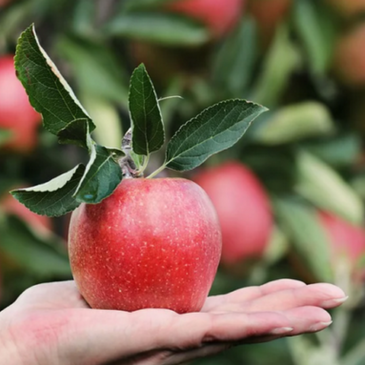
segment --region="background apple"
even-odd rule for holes
[[[37,142],[37,128],[41,121],[41,116],[33,109],[28,100],[28,97],[20,82],[17,78],[15,73],[13,55],[0,56],[0,128],[9,129],[13,135],[8,143],[3,145],[4,148],[19,152],[26,152],[34,148]]]
[[[245,0],[178,0],[167,4],[167,8],[171,11],[186,15],[198,20],[207,25],[214,36],[222,36],[228,33],[238,22],[240,20]]]
[[[365,55],[364,51],[365,37],[365,23],[362,23],[344,34],[339,38],[335,49],[333,67],[335,73],[342,82],[348,86],[355,87],[359,87],[365,85]]]
[[[362,12],[365,12],[365,1],[363,0],[326,0],[329,4],[338,10],[342,14],[346,16],[350,16],[358,14]]]
[[[257,258],[261,257],[267,246],[272,228],[273,224],[273,219],[268,196],[260,182],[254,174],[245,166],[237,162],[230,161],[219,166],[203,170],[194,177],[194,181],[197,183],[206,191],[217,211],[222,231],[222,254],[221,261],[224,265],[228,265],[240,262],[246,259]]]
[[[318,213],[320,221],[326,233],[328,240],[331,245],[331,250],[333,262],[333,267],[337,267],[336,262],[344,257],[349,260],[349,263],[356,274],[356,267],[361,256],[365,254],[365,232],[363,228],[354,225],[331,213],[320,211]]]
[[[292,0],[249,0],[248,5],[248,12],[253,16],[256,21],[259,28],[260,36],[263,45],[266,46],[268,45],[275,34],[276,28],[281,21],[288,15],[290,8],[292,4]]]
[[[82,205],[73,212],[70,224],[69,243],[70,262],[74,278],[82,295],[92,308],[116,309],[132,311],[144,308],[166,308],[182,313],[200,310],[210,289],[219,263],[221,248],[221,234],[218,219],[213,206],[205,192],[196,184],[189,180],[169,178],[163,179],[141,179],[124,179],[111,196],[96,205]]]

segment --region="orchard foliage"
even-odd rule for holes
[[[71,278],[67,254],[68,213],[82,202],[97,203],[110,195],[123,177],[118,163],[126,156],[132,159],[139,173],[192,178],[231,163],[237,164],[250,173],[265,199],[254,199],[255,194],[240,205],[252,227],[242,239],[242,244],[266,248],[253,257],[242,257],[233,265],[221,265],[212,290],[214,294],[282,277],[291,277],[309,282],[330,281],[340,285],[350,296],[349,302],[333,313],[334,325],[322,334],[236,349],[196,364],[278,363],[289,365],[335,364],[356,365],[365,361],[362,349],[365,339],[363,301],[365,255],[364,220],[365,179],[364,136],[365,57],[361,47],[365,26],[365,2],[354,0],[254,0],[229,1],[231,8],[218,9],[228,0],[132,0],[118,1],[58,0],[0,1],[0,299],[2,308],[15,300],[21,291],[38,282]],[[18,203],[8,192],[16,190],[15,196],[33,210],[56,218],[40,217]],[[247,183],[242,193],[237,189],[237,203],[253,185]],[[252,119],[264,110],[260,105],[270,108],[247,129]],[[205,3],[214,3],[205,11],[199,11]],[[216,22],[217,14],[226,20],[226,24]],[[38,115],[28,102],[43,116],[43,128]],[[21,83],[15,83],[15,67]],[[8,67],[16,53],[15,66]],[[225,202],[223,186],[219,198]],[[263,228],[267,235],[257,235]],[[28,28],[33,22],[39,39],[33,28]],[[212,147],[216,154],[207,153]],[[260,214],[264,204],[265,215]]]

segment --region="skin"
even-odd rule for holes
[[[124,179],[111,196],[96,205],[83,204],[73,213],[70,224],[69,244],[70,262],[74,278],[84,297],[93,308],[112,309],[120,309],[130,311],[148,307],[159,308],[168,308],[180,313],[200,310],[212,284],[219,263],[221,248],[221,234],[218,219],[213,206],[203,189],[190,180],[174,178],[158,179],[140,179]]]
[[[248,258],[256,258],[261,257],[267,246],[273,225],[273,219],[269,199],[261,183],[253,173],[246,167],[240,163],[232,161],[210,169],[203,170],[194,177],[194,181],[200,185],[207,193],[216,209],[221,226],[222,232],[222,243],[223,241],[221,262],[226,265],[230,265],[241,261]]]
[[[284,279],[268,283],[259,287],[249,287],[224,295],[207,298],[201,312],[180,315],[172,311],[164,309],[145,309],[130,313],[121,311],[90,309],[79,293],[73,281],[43,284],[35,286],[25,291],[15,303],[0,313],[0,363],[10,365],[103,365],[107,364],[120,365],[129,365],[180,364],[197,358],[215,354],[235,345],[268,341],[281,337],[322,330],[330,324],[332,317],[324,310],[336,307],[346,300],[344,292],[339,288],[330,284],[317,284],[309,285],[293,280]]]

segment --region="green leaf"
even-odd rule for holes
[[[66,81],[61,75],[57,68],[40,45],[33,25],[24,31],[18,41],[15,59],[15,65],[18,77],[22,83],[28,94],[30,102],[36,110],[42,114],[45,128],[52,133],[58,136],[61,143],[73,143],[87,148],[86,134],[87,128],[91,131],[95,128],[89,116],[75,96],[72,90]]]
[[[146,13],[121,13],[111,20],[105,27],[105,32],[110,35],[119,36],[173,46],[197,46],[207,42],[210,38],[209,32],[204,26],[184,17],[173,14],[152,12]]]
[[[152,152],[159,150],[162,146],[164,142],[164,128],[158,100],[153,84],[143,64],[140,64],[134,71],[131,77],[130,85],[129,104],[132,126],[132,146],[134,153],[147,156]]]
[[[120,105],[127,110],[128,104],[128,80],[127,75],[124,75],[123,68],[110,49],[110,45],[106,43],[95,40],[91,40],[73,36],[63,36],[56,44],[56,52],[63,58],[69,61],[69,66],[73,72],[73,77],[82,93],[109,100]],[[88,105],[85,106],[89,112]]]
[[[243,100],[228,100],[214,105],[206,109],[200,114],[183,125],[175,134],[167,145],[166,158],[165,166],[173,170],[182,171],[190,170],[200,165],[212,155],[228,148],[235,144],[244,134],[254,119],[267,110],[265,107]]]
[[[116,159],[124,155],[121,151],[100,146],[92,142],[90,146],[91,152],[90,160],[87,166],[83,176],[73,196],[75,197],[76,201],[92,204],[98,203],[110,195],[111,195],[122,179],[122,170]]]
[[[296,104],[292,104],[281,108],[275,112],[263,123],[261,123],[259,128],[255,130],[254,139],[266,145],[274,145],[291,142],[310,137],[332,134],[335,130],[333,122],[329,111],[325,105],[314,101],[307,101]]]
[[[232,35],[226,39],[213,58],[213,69],[212,71],[213,81],[218,87],[223,88],[228,91],[233,95],[242,95],[246,90],[252,78],[257,59],[257,31],[255,22],[251,18],[246,18]]]
[[[157,8],[161,8],[162,6],[175,1],[177,0],[137,0],[139,1],[131,0],[125,0],[122,4],[123,7],[129,11],[132,10],[150,9]]]
[[[71,272],[66,249],[58,248],[43,238],[34,234],[30,228],[22,221],[17,217],[11,216],[6,219],[6,225],[1,225],[0,230],[1,239],[0,242],[0,250],[17,263],[29,273],[43,278],[51,278],[55,276],[62,278],[71,278]]]
[[[85,166],[79,165],[73,169],[57,177],[46,183],[29,188],[15,190],[11,192],[14,197],[32,211],[38,214],[50,216],[61,216],[77,208],[80,203],[76,201],[73,196],[80,182],[85,170]]]
[[[323,281],[334,282],[333,273],[330,264],[330,245],[327,240],[326,235],[315,213],[315,210],[295,200],[283,198],[274,200],[274,205],[280,225],[292,240],[295,249],[304,263],[316,278]]]
[[[7,129],[1,129],[0,127],[0,146],[8,141],[12,136],[12,131]]]
[[[349,221],[355,224],[362,224],[364,217],[364,207],[361,199],[351,187],[343,179],[337,172],[324,162],[305,150],[300,150],[297,155],[297,182],[294,188],[296,192],[320,208],[331,211]]]
[[[305,0],[297,0],[293,5],[293,13],[294,25],[303,44],[308,58],[310,68],[313,74],[322,74],[326,72],[332,61],[333,57],[333,51],[335,43],[337,39],[336,26],[332,15],[329,11],[327,6],[325,6],[319,2],[313,2]]]
[[[288,27],[282,26],[277,29],[274,41],[263,64],[263,68],[254,87],[252,99],[259,103],[266,105],[270,108],[276,105],[278,102],[289,82],[290,78],[301,62],[301,56],[290,38]]]

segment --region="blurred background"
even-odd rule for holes
[[[17,0],[0,0],[0,309],[12,303],[23,290],[36,283],[71,278],[67,255],[67,232],[69,216],[52,219],[33,214],[11,197],[8,190],[42,183],[70,169],[88,158],[78,147],[58,145],[55,137],[41,129],[41,118],[30,106],[20,82],[16,79],[13,64],[16,41],[22,31],[34,22],[41,43],[71,85],[98,127],[94,137],[102,145],[120,147],[122,135],[128,128],[128,85],[131,71],[143,61],[161,98],[179,95],[183,98],[168,98],[161,103],[167,134],[171,136],[180,125],[213,103],[230,98],[244,98],[264,105],[271,110],[259,118],[236,146],[209,159],[205,165],[183,177],[193,179],[205,189],[216,207],[222,227],[223,247],[221,264],[211,294],[224,293],[243,286],[256,285],[279,278],[295,278],[309,283],[324,281],[337,283],[351,298],[339,309],[332,312],[334,322],[330,329],[318,334],[280,340],[265,344],[240,347],[195,364],[296,365],[360,365],[365,363],[365,313],[364,309],[365,253],[364,205],[365,195],[365,0]],[[151,172],[163,161],[163,153],[155,153],[150,164]]]

